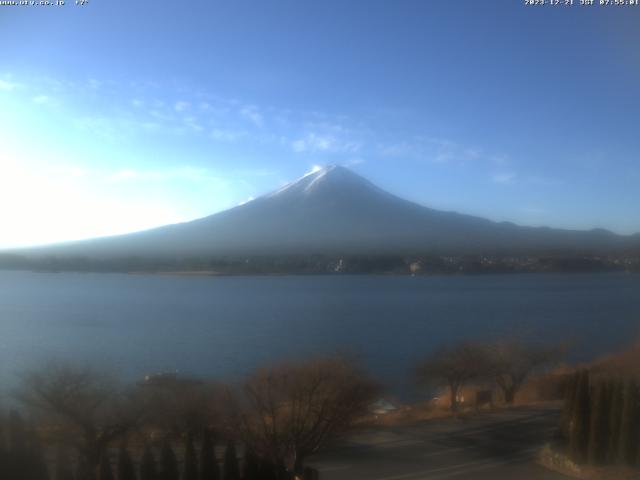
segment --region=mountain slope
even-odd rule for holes
[[[429,253],[450,254],[473,253],[546,253],[553,252],[594,253],[618,251],[640,245],[638,237],[622,237],[605,230],[579,231],[524,227],[508,223],[498,223],[477,217],[435,210],[413,203],[386,192],[344,167],[330,166],[306,176],[276,191],[234,208],[194,221],[162,227],[138,233],[30,250],[34,253],[107,257],[121,256],[172,257],[179,256],[218,255],[370,253]]]

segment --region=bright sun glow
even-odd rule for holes
[[[8,247],[41,244],[124,233],[180,221],[181,217],[165,205],[159,205],[148,202],[131,203],[124,200],[120,201],[100,195],[85,184],[86,173],[79,169],[65,169],[43,166],[38,169],[25,168],[17,157],[9,158],[4,156],[2,160],[2,174],[0,178],[0,217],[3,223],[0,247]]]

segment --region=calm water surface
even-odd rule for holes
[[[535,340],[572,340],[574,347],[572,359],[580,360],[633,343],[640,335],[640,275],[607,274],[571,275],[502,275],[422,277],[385,276],[181,277],[144,275],[0,272],[0,389],[6,391],[20,372],[51,360],[82,362],[107,367],[129,380],[150,372],[179,370],[186,373],[230,379],[239,378],[255,366],[276,360],[347,349],[360,355],[366,366],[401,396],[412,396],[411,375],[413,363],[437,346],[467,338],[490,338],[508,335],[526,335]]]

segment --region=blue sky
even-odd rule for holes
[[[66,6],[0,6],[0,40],[4,46],[0,58],[0,247],[27,245],[126,232],[203,216],[238,204],[306,173],[315,165],[334,163],[346,165],[393,193],[430,206],[525,224],[575,228],[605,227],[620,233],[640,232],[640,141],[638,115],[640,108],[640,7],[530,7],[517,0],[451,1],[210,1],[172,2],[93,0],[81,7],[68,0]]]

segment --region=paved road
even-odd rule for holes
[[[502,412],[477,414],[465,420],[455,419],[445,419],[433,420],[406,427],[382,427],[358,432],[342,442],[333,449],[310,459],[307,463],[319,469],[321,480],[437,480],[451,479],[496,480],[567,480],[564,476],[549,471],[535,464],[537,453],[542,445],[551,439],[556,431],[560,414],[556,407],[522,407]]]

